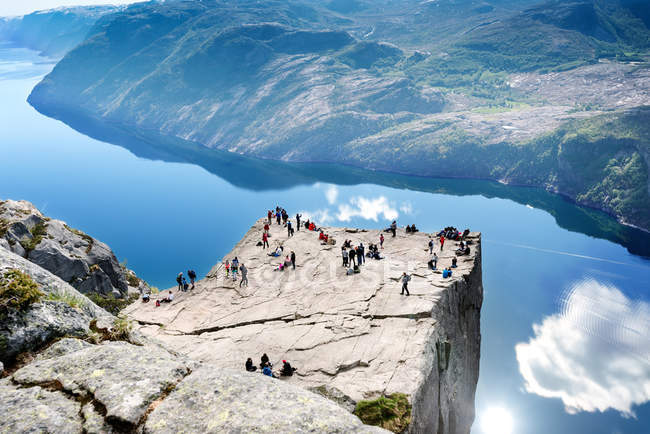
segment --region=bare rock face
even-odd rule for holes
[[[451,278],[443,278],[439,270],[450,265],[456,248],[454,242],[448,241],[443,250],[436,239],[434,249],[439,255],[438,271],[427,268],[429,233],[406,234],[400,229],[395,239],[387,233],[381,260],[367,258],[359,274],[348,275],[342,264],[340,247],[345,239],[351,239],[353,245],[379,243],[379,231],[350,231],[340,228],[323,228],[336,241],[336,245],[320,243],[316,233],[302,230],[289,238],[285,227],[273,224],[271,230],[271,250],[256,245],[262,239],[263,221],[258,221],[226,258],[232,260],[236,255],[248,270],[248,287],[227,277],[222,264],[217,264],[205,280],[198,282],[195,291],[177,294],[174,302],[156,308],[154,303],[131,305],[126,311],[130,317],[140,322],[143,334],[154,336],[182,354],[227,369],[244,370],[244,363],[249,356],[258,364],[261,353],[267,353],[277,369],[285,358],[299,370],[285,381],[307,388],[326,387],[340,392],[345,401],[357,401],[400,392],[408,395],[413,406],[410,432],[469,433],[474,416],[474,396],[478,375],[480,344],[480,309],[482,301],[480,234],[470,233],[470,255],[459,257]],[[274,271],[291,251],[296,252],[296,270]],[[400,295],[402,271],[411,274],[410,296]],[[280,245],[285,249],[279,258],[266,255]]]
[[[128,286],[124,272],[111,249],[105,244],[78,230],[69,227],[64,222],[47,218],[29,202],[8,200],[0,203],[0,246],[27,259],[58,276],[83,293],[99,293],[103,295],[111,294],[119,298],[127,294]]]
[[[94,319],[106,317],[112,319],[112,316],[89,300],[68,284],[48,271],[9,251],[0,248],[0,274],[15,269],[20,270],[30,276],[44,294],[43,299],[23,310],[10,309],[4,313],[0,323],[0,362],[9,363],[21,352],[37,349],[56,338],[66,336],[82,336],[90,333],[89,322]]]
[[[0,419],[0,432],[28,432],[99,433],[122,432],[166,433],[189,432],[228,433],[252,432],[267,433],[289,432],[296,433],[318,432],[335,433],[381,433],[385,430],[363,425],[360,420],[323,397],[275,379],[255,374],[235,372],[197,363],[152,344],[139,346],[124,342],[105,342],[99,345],[77,342],[73,339],[63,339],[38,356],[36,361],[20,369],[0,384],[0,408],[10,411]]]

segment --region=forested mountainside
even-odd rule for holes
[[[565,195],[582,204],[605,210],[625,222],[650,229],[648,108],[650,104],[650,51],[649,6],[641,0],[511,1],[440,0],[424,2],[411,0],[353,1],[212,1],[172,1],[137,4],[99,19],[83,43],[70,52],[34,90],[29,100],[39,111],[66,121],[66,116],[83,116],[106,122],[143,136],[166,135],[212,148],[269,159],[347,163],[366,168],[420,175],[495,179],[508,183],[539,186]]]

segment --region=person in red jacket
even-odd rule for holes
[[[269,247],[268,238],[268,233],[265,231],[263,234],[262,238],[263,242],[263,247],[264,249]]]
[[[441,235],[440,240],[441,248],[441,252],[443,249],[444,244],[445,240],[445,237]]]

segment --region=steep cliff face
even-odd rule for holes
[[[443,278],[439,270],[450,265],[456,248],[450,241],[443,250],[436,241],[435,249],[440,258],[436,272],[427,268],[429,234],[406,234],[400,229],[396,238],[387,236],[380,260],[367,258],[359,274],[348,275],[342,264],[340,245],[349,238],[353,245],[378,243],[379,231],[327,227],[322,229],[337,241],[335,245],[319,242],[317,233],[301,230],[289,238],[285,227],[273,224],[270,231],[272,251],[281,245],[284,251],[280,257],[268,256],[269,251],[256,244],[262,240],[263,222],[258,221],[225,259],[237,258],[247,268],[249,284],[241,286],[226,275],[222,264],[217,264],[193,291],[176,293],[174,302],[157,307],[153,304],[135,303],[124,311],[140,324],[142,332],[163,342],[180,353],[224,368],[242,370],[247,357],[254,358],[256,365],[262,353],[267,353],[277,370],[285,359],[298,369],[295,375],[284,380],[306,388],[323,391],[349,410],[358,402],[399,393],[407,395],[412,405],[410,433],[468,433],[474,417],[474,393],[477,381],[480,350],[480,309],[482,301],[480,234],[470,233],[471,255],[458,257],[458,267],[451,278]],[[296,270],[274,271],[292,251],[296,256]],[[400,276],[407,271],[412,274],[409,296],[400,295]]]

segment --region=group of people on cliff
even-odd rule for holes
[[[269,358],[265,352],[261,357],[260,363],[259,367],[262,374],[275,378],[279,378],[277,373],[273,372],[273,366]],[[285,360],[282,360],[283,365],[279,372],[279,376],[292,376],[297,369],[291,366],[291,364]],[[255,366],[251,358],[248,358],[245,363],[245,367],[246,371],[251,372],[257,372],[257,366]]]

